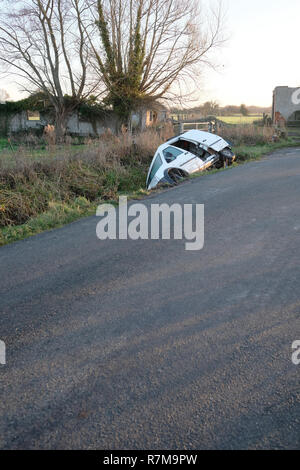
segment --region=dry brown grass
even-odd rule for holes
[[[83,198],[88,203],[100,200],[117,200],[120,192],[131,193],[145,187],[145,181],[150,162],[158,146],[174,135],[173,125],[168,124],[161,129],[152,128],[134,136],[125,131],[116,137],[109,131],[97,140],[86,139],[85,145],[75,146],[69,142],[63,146],[52,145],[49,141],[47,149],[38,151],[35,145],[30,152],[28,146],[19,147],[13,152],[1,153],[0,160],[0,227],[23,224],[31,217],[35,217],[43,213],[53,204],[71,205],[79,198]],[[259,145],[271,142],[274,132],[273,128],[261,128],[250,125],[224,128],[218,134],[237,145],[244,144],[248,151],[250,145]]]
[[[253,125],[241,125],[237,126],[227,126],[222,127],[218,132],[224,139],[232,142],[236,145],[244,144],[253,145],[259,145],[268,143],[272,142],[272,139],[275,133],[275,129],[272,127],[261,127]]]
[[[64,146],[56,146],[49,140],[46,151],[36,154],[36,148],[30,153],[27,146],[19,146],[17,151],[1,156],[0,161],[0,227],[20,224],[46,210],[52,201],[70,202],[79,197],[85,197],[88,201],[116,199],[119,191],[133,191],[145,186],[146,174],[153,155],[159,145],[173,134],[173,130],[169,125],[159,131],[151,129],[134,136],[125,131],[116,137],[108,131],[96,141],[87,139],[84,146],[76,147],[70,145],[70,141]]]

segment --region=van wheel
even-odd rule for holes
[[[169,176],[175,184],[177,184],[184,180],[186,176],[181,170],[175,169],[173,169],[169,171]]]

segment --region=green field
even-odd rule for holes
[[[234,125],[243,124],[251,124],[255,121],[260,119],[264,116],[260,115],[250,115],[248,116],[236,115],[234,116],[219,116],[218,119],[228,124],[236,124]]]

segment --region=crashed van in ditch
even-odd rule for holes
[[[231,145],[222,138],[214,134],[197,130],[191,130],[169,140],[164,144],[160,146],[155,154],[149,169],[146,185],[149,190],[155,188],[158,184],[163,183],[174,184],[193,173],[206,170],[213,167],[220,168],[226,164],[230,165],[235,161],[235,156],[231,149]]]

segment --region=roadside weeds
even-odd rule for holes
[[[121,186],[121,190],[115,185],[111,200],[109,197],[109,190],[104,200],[101,196],[96,197],[92,200],[82,195],[66,201],[50,200],[47,209],[38,215],[29,218],[25,223],[17,225],[10,225],[0,228],[0,246],[15,242],[51,229],[58,228],[75,221],[81,218],[90,216],[95,214],[98,205],[105,202],[116,204],[119,196],[125,195],[130,199],[143,199],[151,193],[143,188],[139,182],[146,181],[146,176],[148,165],[143,164],[139,167],[138,172],[135,176],[135,181],[130,181],[130,173],[126,178],[126,185]],[[289,139],[280,142],[249,146],[245,145],[240,145],[233,148],[239,160],[233,166],[225,169],[226,170],[251,161],[257,160],[266,155],[276,150],[291,147],[299,147],[299,143],[294,142]],[[223,170],[211,170],[193,175],[192,178],[199,177],[203,177],[210,174],[219,172]],[[160,191],[159,187],[156,191]]]

